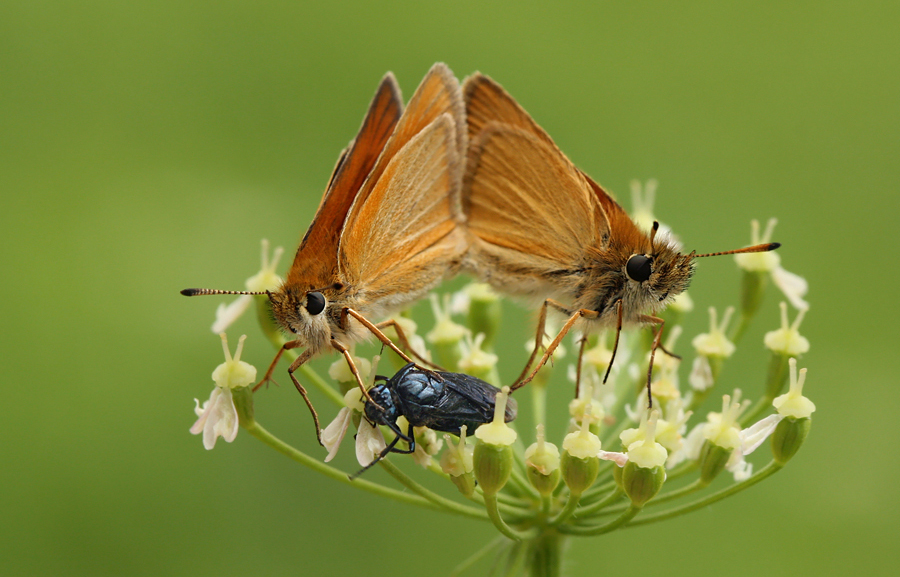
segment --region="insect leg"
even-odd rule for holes
[[[292,341],[288,341],[279,349],[261,381],[253,387],[252,391],[255,392],[264,384],[268,382],[274,382],[271,377],[274,370],[284,351],[296,348],[302,345],[301,340],[296,340]]]
[[[583,334],[580,340],[580,345],[576,368],[576,378],[575,399],[579,398],[580,394],[580,383],[582,371],[582,362],[585,349],[588,339],[586,334]]]
[[[391,452],[402,454],[409,454],[414,453],[416,445],[415,446],[415,441],[413,425],[409,423],[407,434],[405,435],[399,434],[395,437],[398,439],[402,439],[407,441],[409,447],[408,450],[403,450],[395,448],[391,448]]]
[[[355,310],[345,307],[342,311],[341,322],[345,325],[347,316],[351,316],[358,321],[364,326],[384,344],[409,363],[413,363],[412,359],[410,358],[402,351],[385,335],[379,329],[379,328]]]
[[[344,357],[351,371],[354,376],[361,391],[366,400],[383,411],[383,407],[379,405],[371,398],[353,359],[353,357],[348,348],[333,338],[332,337],[331,342],[332,347],[341,353]]]
[[[401,327],[395,320],[391,319],[377,324],[375,328],[382,329],[389,327],[393,327],[396,332],[401,345],[407,350],[419,361],[424,365],[426,365],[436,370],[443,371],[444,369],[421,356],[413,349]]]
[[[609,364],[606,371],[602,382],[605,384],[609,376],[616,354],[622,327],[623,317],[623,303],[621,299],[616,301],[617,313],[617,317],[616,334]]]
[[[535,345],[527,362],[518,378],[517,377],[516,384],[524,381],[526,376],[539,351],[543,348],[543,339],[546,335],[545,329],[547,312],[548,306],[552,306],[563,314],[570,315],[569,310],[560,303],[552,299],[546,299],[541,308],[535,336]],[[543,366],[546,361],[542,361],[539,366]]]
[[[375,458],[375,459],[352,475],[347,476],[352,481],[354,480],[377,463],[383,459],[390,453],[401,438],[400,436],[395,436],[395,437]]]
[[[540,369],[546,364],[555,350],[572,327],[579,319],[584,317],[591,318],[598,318],[599,312],[587,309],[579,309],[569,318],[552,342],[547,347],[544,354],[530,374],[524,379],[520,380],[510,387],[511,392],[520,388],[532,380]],[[552,306],[564,312],[567,311],[561,304],[551,299],[546,299],[544,307],[544,311],[541,316],[544,317],[547,305]],[[540,332],[538,338],[542,337]]]
[[[659,325],[659,329],[656,333],[650,351],[650,358],[647,375],[648,408],[652,408],[652,395],[651,384],[652,372],[656,349],[661,347],[660,343],[664,326],[664,320],[657,317],[646,315],[642,315],[639,320],[644,323]]]
[[[313,356],[311,350],[307,349],[292,363],[288,369],[288,373],[296,388],[303,398],[309,409],[313,419],[315,427],[317,439],[320,445],[324,446],[321,437],[321,429],[317,414],[309,398],[305,389],[294,375],[294,371],[307,361]]]

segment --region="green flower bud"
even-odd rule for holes
[[[452,481],[463,495],[470,496],[474,493],[476,483],[473,471],[474,469],[473,456],[474,448],[466,443],[466,431],[467,427],[463,424],[458,444],[451,441],[450,435],[443,435],[447,443],[447,448],[440,460],[441,469],[449,475]]]
[[[528,447],[524,454],[527,478],[534,488],[544,496],[548,496],[554,491],[560,480],[560,456],[558,448],[554,445],[545,441],[544,426],[540,423],[537,427],[537,442]]]
[[[600,460],[596,457],[580,458],[571,455],[568,451],[564,450],[560,463],[563,479],[572,494],[576,495],[580,495],[590,487],[596,479],[599,471],[599,466]]]
[[[660,466],[649,469],[640,467],[629,461],[621,471],[621,487],[629,498],[634,506],[641,507],[658,493],[666,479],[666,472],[664,467]]]
[[[474,475],[486,495],[493,495],[500,491],[507,483],[511,474],[513,465],[513,452],[510,445],[497,445],[480,442],[476,444],[473,457]]]
[[[722,447],[710,441],[706,441],[701,449],[699,458],[700,466],[700,481],[705,485],[710,484],[725,467],[734,449]]]
[[[811,418],[805,418],[796,419],[791,417],[787,417],[782,420],[776,428],[772,436],[772,449],[774,458],[776,462],[782,465],[786,464],[797,452],[805,440],[809,432],[811,425]]]

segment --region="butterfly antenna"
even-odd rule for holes
[[[706,257],[736,254],[751,253],[766,252],[774,250],[780,247],[781,243],[765,243],[744,248],[727,251],[702,254],[693,254],[693,258],[697,258]]]
[[[211,289],[193,288],[180,290],[181,295],[188,296],[215,295],[264,295],[268,294],[267,292],[251,291],[232,291]]]

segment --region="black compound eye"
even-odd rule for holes
[[[324,310],[326,301],[324,296],[319,292],[311,292],[307,294],[307,302],[306,307],[308,312],[312,315],[318,315]]]
[[[637,282],[643,282],[649,279],[651,272],[651,258],[644,255],[632,255],[626,263],[626,273],[629,278]]]

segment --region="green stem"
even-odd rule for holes
[[[467,506],[445,498],[432,492],[413,480],[387,460],[381,460],[380,465],[392,476],[399,482],[407,488],[441,509],[451,513],[454,513],[479,519],[485,519],[484,512],[476,508]]]
[[[509,542],[501,535],[496,538],[455,567],[450,574],[450,577],[456,577],[472,566],[481,559],[485,557],[490,553],[495,552],[497,548],[502,547]]]
[[[556,527],[569,519],[576,510],[580,499],[580,494],[570,493],[564,507],[557,516],[548,522],[548,526]]]
[[[694,502],[670,510],[647,516],[628,525],[630,527],[664,520],[698,510],[750,487],[769,477],[781,469],[782,465],[772,461],[763,468],[749,478]]]
[[[501,517],[498,508],[496,494],[484,496],[485,506],[488,516],[494,525],[502,534],[511,539],[517,541],[521,541],[534,538],[537,534],[537,530],[522,531],[518,531],[508,526]]]
[[[441,509],[438,506],[419,496],[389,488],[364,480],[351,481],[346,473],[323,463],[298,450],[277,438],[255,421],[241,424],[248,433],[280,453],[313,470],[337,481],[362,490],[398,501],[431,509]]]
[[[560,532],[567,534],[583,536],[592,536],[604,534],[612,531],[630,522],[642,509],[633,505],[617,518],[605,524],[591,527],[576,526],[566,525],[559,528]]]
[[[578,518],[588,517],[602,510],[610,504],[621,498],[624,493],[618,486],[614,486],[613,490],[604,498],[588,506],[583,507],[575,511],[575,516]]]
[[[527,544],[529,556],[528,565],[530,577],[559,577],[562,573],[562,548],[564,544],[564,536],[557,531],[553,530],[544,532]]]

